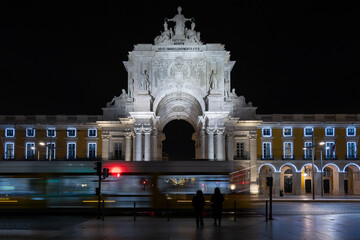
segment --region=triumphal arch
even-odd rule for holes
[[[129,161],[164,161],[162,147],[162,143],[166,137],[162,130],[168,123],[174,120],[184,120],[192,125],[194,132],[192,138],[195,143],[195,161],[199,160],[218,161],[234,161],[234,152],[239,150],[235,140],[242,139],[241,151],[246,151],[247,161],[241,163],[249,166],[256,165],[256,128],[259,122],[255,120],[256,107],[252,106],[252,102],[246,102],[244,97],[237,94],[236,90],[231,88],[231,72],[236,62],[230,59],[230,52],[226,50],[224,45],[217,43],[203,43],[200,34],[197,30],[194,18],[185,18],[180,6],[176,15],[171,18],[165,18],[160,35],[156,36],[153,44],[137,44],[128,55],[128,60],[123,62],[128,74],[128,89],[123,89],[121,95],[112,99],[103,110],[103,145],[102,150],[103,159],[112,159],[115,151],[112,144],[117,141],[121,142],[124,150],[124,160]]]

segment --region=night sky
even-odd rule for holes
[[[222,43],[231,55],[231,60],[236,61],[232,74],[232,88],[236,88],[236,92],[258,107],[257,113],[360,113],[358,97],[360,74],[360,36],[359,32],[360,16],[360,4],[352,5],[343,1],[238,1],[238,7],[231,1],[220,1],[213,5],[210,1],[54,1],[12,1],[0,1],[0,75],[1,79],[0,114],[102,114],[101,108],[115,96],[120,95],[122,88],[127,89],[127,74],[122,62],[127,60],[128,52],[133,50],[133,45],[140,43],[153,43],[153,39],[162,31],[164,18],[172,18],[177,12],[178,5],[182,6],[182,13],[188,18],[194,17],[196,22],[196,30],[201,32],[201,40],[206,43]]]

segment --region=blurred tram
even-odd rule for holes
[[[196,167],[187,172],[183,170],[174,172],[164,171],[170,165],[178,164],[186,167],[192,163],[162,163],[158,164],[150,163],[130,163],[115,161],[106,161],[102,167],[110,168],[110,175],[101,181],[101,197],[105,202],[107,208],[132,208],[135,202],[137,208],[150,209],[164,209],[170,204],[172,209],[192,208],[191,200],[197,190],[202,190],[208,203],[215,187],[219,187],[227,199],[231,199],[235,192],[233,185],[239,186],[239,181],[231,183],[232,176],[227,174],[227,164],[213,164],[216,171],[211,172],[203,168],[201,163],[196,165],[203,171],[196,171]],[[50,208],[82,208],[87,209],[96,208],[98,199],[95,190],[99,183],[98,177],[95,173],[93,161],[81,162],[73,162],[64,161],[60,162],[31,162],[35,165],[23,164],[19,162],[0,162],[0,209],[19,208],[17,209]],[[230,202],[229,209],[232,206]]]

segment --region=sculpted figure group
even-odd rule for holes
[[[154,41],[155,45],[161,45],[172,44],[172,39],[177,38],[184,39],[185,43],[192,44],[196,43],[197,44],[203,44],[200,40],[200,33],[195,31],[195,23],[193,18],[189,19],[184,17],[186,16],[181,14],[182,9],[179,5],[178,9],[178,14],[176,14],[173,18],[169,19],[166,18],[163,25],[164,27],[164,31],[162,31],[160,35],[155,38]],[[168,26],[168,22],[175,22],[174,30]],[[191,21],[191,27],[190,29],[186,28],[186,23],[187,21]]]

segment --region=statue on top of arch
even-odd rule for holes
[[[164,31],[154,39],[154,45],[167,45],[180,44],[178,45],[185,44],[203,44],[200,40],[200,32],[195,32],[195,19],[193,18],[190,19],[186,18],[181,13],[182,9],[179,5],[178,9],[178,13],[172,19],[165,18],[164,25]],[[174,30],[168,27],[168,22],[175,22]],[[186,21],[192,21],[190,30],[186,26]]]

